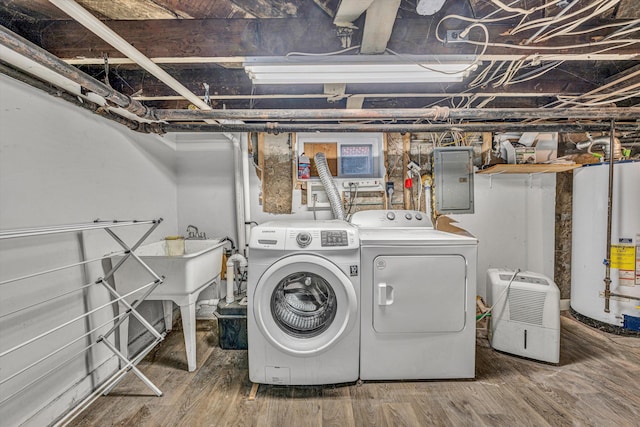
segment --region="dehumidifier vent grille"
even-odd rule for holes
[[[542,326],[543,322],[544,307],[546,296],[546,292],[542,292],[526,289],[512,288],[508,292],[508,297],[510,320]]]

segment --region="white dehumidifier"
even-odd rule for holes
[[[551,363],[559,363],[560,345],[560,293],[556,284],[546,276],[532,272],[519,272],[514,276],[516,271],[504,269],[487,269],[488,302],[492,308],[489,331],[489,340],[492,348],[508,353]]]

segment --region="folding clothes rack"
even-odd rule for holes
[[[90,310],[81,315],[68,320],[36,336],[32,337],[0,353],[0,358],[37,341],[57,331],[116,303],[122,304],[126,309],[123,313],[118,314],[107,322],[66,343],[40,359],[8,375],[0,380],[0,388],[7,382],[83,339],[89,340],[95,332],[112,324],[108,331],[100,335],[89,345],[63,362],[53,367],[37,378],[0,400],[0,407],[6,402],[85,353],[99,343],[102,343],[120,359],[120,368],[94,389],[90,395],[76,405],[55,424],[62,425],[69,422],[96,400],[101,393],[108,394],[130,370],[150,389],[159,397],[162,393],[136,366],[156,345],[164,339],[166,333],[159,333],[136,309],[157,286],[163,283],[164,277],[158,276],[135,252],[142,243],[162,222],[162,218],[153,220],[97,221],[86,223],[0,231],[0,240],[21,238],[54,234],[79,232],[93,230],[105,230],[124,250],[122,259],[103,276],[93,282],[44,300],[33,303],[28,306],[0,315],[0,319],[85,289],[100,285],[105,287],[113,298],[108,302]],[[154,337],[154,341],[131,359],[124,356],[108,339],[129,316],[134,316]],[[122,296],[107,282],[129,257],[137,262],[153,277],[151,281]],[[112,228],[146,225],[150,228],[130,247],[112,230]],[[114,254],[110,254],[100,258],[88,260],[2,281],[0,287],[10,283],[86,264],[108,258]],[[146,291],[131,304],[125,299],[143,290]]]

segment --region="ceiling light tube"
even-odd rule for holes
[[[254,85],[255,84],[317,84],[340,83],[407,83],[411,82],[420,83],[462,82],[464,77],[461,73],[446,75],[427,72],[421,73],[403,73],[380,72],[376,73],[248,73]]]
[[[332,63],[325,59],[320,63],[313,63],[309,60],[297,59],[293,62],[286,62],[288,59],[272,60],[262,63],[256,58],[249,62],[244,63],[245,71],[251,79],[253,84],[313,84],[336,83],[408,83],[412,82],[423,83],[460,82],[472,71],[477,69],[477,64],[466,62],[436,63],[411,62],[401,61],[396,58],[382,57],[357,57],[347,61],[342,57],[334,59]]]

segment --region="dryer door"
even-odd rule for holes
[[[253,298],[253,313],[262,335],[275,346],[287,353],[298,356],[315,355],[323,352],[330,348],[352,329],[358,320],[357,294],[352,281],[340,268],[325,258],[308,254],[301,254],[287,257],[279,260],[268,268],[257,283]]]
[[[467,293],[466,260],[461,254],[444,255],[418,255],[414,256],[398,255],[377,256],[374,261],[373,327],[376,332],[393,334],[406,333],[458,332],[464,329],[466,322],[466,297]]]

